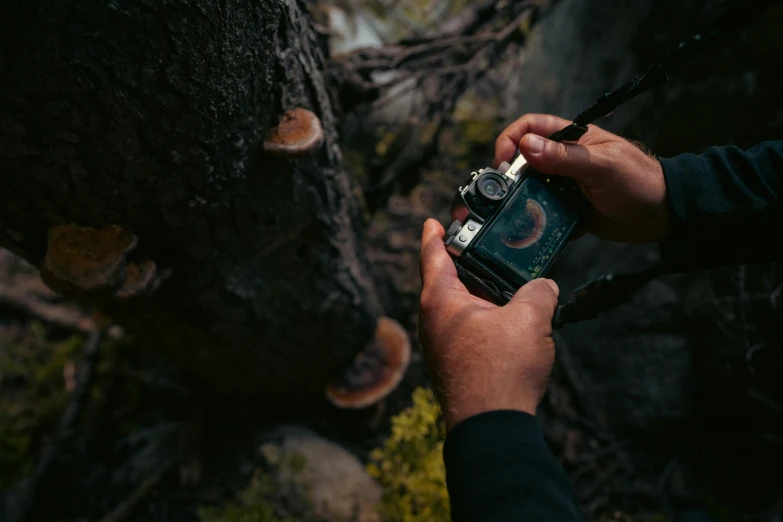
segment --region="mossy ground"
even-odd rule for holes
[[[54,430],[68,400],[68,387],[75,361],[79,358],[83,344],[81,335],[73,335],[60,339],[54,339],[42,324],[33,321],[17,338],[0,339],[0,367],[2,374],[0,381],[0,459],[0,489],[10,486],[14,481],[31,472],[35,462],[33,458],[50,432]]]

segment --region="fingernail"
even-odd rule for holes
[[[545,280],[549,285],[557,296],[559,296],[559,288],[558,286],[553,280],[549,279],[545,279]]]
[[[538,154],[542,152],[544,148],[545,143],[544,139],[536,135],[530,135],[528,139],[528,151],[534,154]]]

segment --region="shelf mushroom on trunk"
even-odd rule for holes
[[[283,158],[296,158],[312,154],[322,146],[324,141],[324,132],[320,120],[317,115],[308,109],[300,108],[295,108],[285,112],[277,127],[271,130],[267,135],[263,145],[265,151],[275,156]]]
[[[387,317],[380,317],[378,321],[373,341],[355,356],[352,364],[343,371],[340,377],[328,383],[325,390],[327,399],[335,406],[346,409],[359,409],[371,406],[381,401],[395,389],[403,379],[409,364],[411,355],[411,345],[407,332],[398,322]]]
[[[42,280],[53,290],[64,295],[83,294],[92,294],[111,290],[121,285],[126,278],[127,266],[126,256],[137,247],[138,239],[134,235],[119,226],[111,225],[99,229],[72,225],[57,225],[49,228],[47,240],[47,251],[40,268]]]
[[[51,289],[61,294],[70,296],[109,297],[124,300],[150,295],[172,274],[170,269],[160,270],[151,259],[129,260],[138,243],[138,238],[126,229],[116,225],[110,225],[99,228],[71,225],[55,225],[48,230],[46,254],[40,267],[41,280]]]

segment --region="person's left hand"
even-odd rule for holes
[[[552,115],[526,114],[506,128],[497,139],[494,163],[496,167],[503,161],[510,161],[518,147],[530,166],[544,174],[564,176],[575,180],[593,207],[588,218],[579,226],[580,232],[590,233],[607,240],[634,243],[651,243],[665,240],[671,232],[671,219],[664,173],[660,161],[627,140],[591,124],[587,133],[576,143],[560,143],[543,138],[569,125],[569,121]]]
[[[420,265],[423,286],[420,305],[420,337],[429,368],[444,413],[447,430],[471,416],[494,410],[516,410],[534,414],[545,391],[554,361],[555,352],[551,323],[557,303],[558,287],[552,280],[536,279],[523,286],[505,306],[499,307],[470,294],[458,277],[454,263],[447,252],[443,241],[444,229],[435,219],[429,219],[424,225]]]

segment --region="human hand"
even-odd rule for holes
[[[551,115],[527,114],[507,127],[496,141],[494,165],[510,160],[518,148],[531,166],[542,173],[574,178],[594,208],[581,230],[608,240],[632,243],[647,243],[661,241],[670,234],[670,213],[666,198],[666,187],[660,162],[623,138],[591,125],[588,131],[577,144],[556,142],[543,138],[565,127],[572,122]]]
[[[442,238],[445,231],[437,221],[429,218],[424,224],[420,265],[423,286],[420,311],[420,338],[433,382],[443,410],[447,429],[468,418],[483,412],[498,410],[516,410],[533,414],[545,391],[554,361],[555,353],[551,322],[557,304],[558,286],[548,279],[536,279],[523,286],[505,306],[499,307],[470,294],[458,277],[454,263],[447,252]]]

